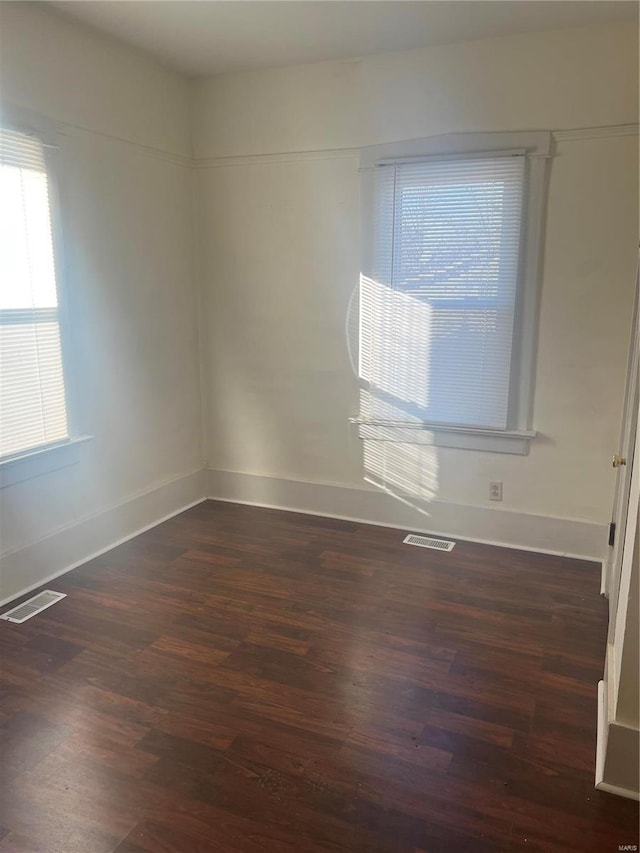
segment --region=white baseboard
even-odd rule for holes
[[[601,572],[600,595],[608,599],[609,595],[607,585],[608,587],[608,563],[606,559],[602,559],[601,564]]]
[[[598,684],[597,732],[596,743],[595,787],[599,788],[603,781],[608,731],[608,716],[607,683],[602,679]]]
[[[206,478],[204,469],[192,471],[157,485],[146,491],[129,497],[120,503],[105,510],[80,519],[73,524],[57,530],[41,539],[0,556],[0,574],[1,606],[67,572],[206,499]]]
[[[1,606],[84,563],[205,499],[207,495],[214,499],[349,520],[528,550],[598,560],[602,558],[602,544],[606,539],[606,526],[584,521],[540,516],[518,512],[432,501],[426,514],[384,492],[368,488],[355,488],[323,483],[317,484],[270,477],[215,470],[196,470],[157,485],[101,512],[86,517],[37,541],[0,556],[0,578]]]
[[[594,787],[599,790],[629,799],[640,801],[640,793],[636,791],[602,781]]]
[[[208,495],[212,499],[324,516],[432,534],[532,551],[601,561],[604,555],[607,525],[581,520],[544,516],[504,509],[464,505],[435,500],[428,504],[425,512],[383,491],[370,488],[356,488],[332,484],[303,482],[266,476],[208,469]]]
[[[607,682],[601,680],[598,685],[598,710],[596,756],[595,788],[619,796],[640,801],[640,784],[638,778],[638,757],[640,753],[640,731],[609,719],[609,691]]]

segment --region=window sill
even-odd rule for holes
[[[13,456],[0,461],[0,489],[76,464],[80,459],[83,446],[94,437],[86,435],[74,437],[62,443],[36,448],[19,455]]]
[[[518,455],[528,455],[530,443],[536,436],[536,432],[523,430],[497,430],[460,427],[447,427],[428,424],[405,425],[399,424],[387,425],[382,422],[364,422],[357,419],[351,420],[358,425],[359,437],[365,440],[382,441],[484,451]]]

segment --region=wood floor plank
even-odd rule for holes
[[[461,542],[448,554],[403,546],[403,532],[345,521],[208,501],[152,529],[51,583],[68,597],[24,624],[0,623],[1,676],[0,729],[3,752],[0,851],[22,853],[506,853],[527,851],[605,853],[638,842],[638,804],[593,789],[597,684],[603,670],[607,609],[599,594],[599,566],[585,561]]]

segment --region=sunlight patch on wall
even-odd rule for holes
[[[427,302],[394,290],[362,275],[360,285],[360,351],[359,374],[369,391],[368,397],[361,398],[361,418],[374,420],[420,420],[415,413],[416,408],[426,410],[429,404],[429,356],[431,345],[432,308]]]
[[[422,414],[429,406],[429,353],[431,345],[432,308],[427,302],[394,290],[362,274],[360,283],[359,376],[361,385],[359,407],[359,434],[363,444],[364,480],[425,514],[438,491],[438,459],[431,432],[418,427],[424,419]]]
[[[438,461],[436,448],[423,444],[407,444],[389,441],[363,439],[364,480],[423,513],[428,515],[428,505],[436,497],[438,489]]]

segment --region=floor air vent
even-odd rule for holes
[[[433,538],[419,535],[408,534],[402,542],[408,544],[431,549],[448,552],[454,548],[455,542],[447,540]]]
[[[45,590],[32,598],[22,603],[10,610],[0,616],[0,619],[16,623],[22,623],[67,596],[65,594],[49,590]]]

